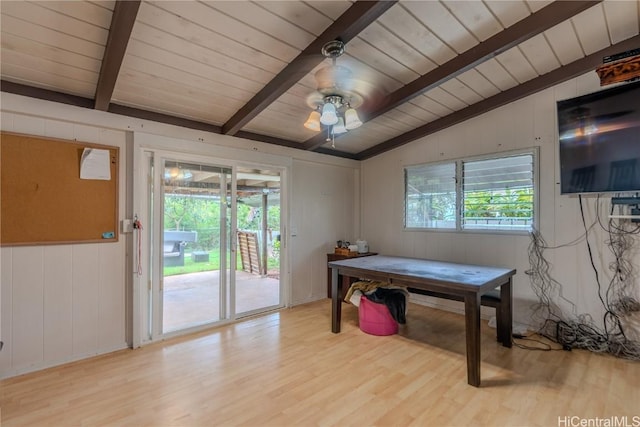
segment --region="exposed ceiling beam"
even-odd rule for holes
[[[153,121],[182,127],[197,130],[214,133],[221,133],[221,129],[220,126],[208,123],[170,115],[132,107],[111,103],[108,108],[108,112],[111,113],[139,119]]]
[[[117,0],[115,5],[112,16],[111,24],[102,62],[95,95],[95,109],[104,111],[108,110],[112,95],[125,53],[141,2],[140,0]]]
[[[382,102],[377,105],[367,107],[366,105],[358,111],[360,117],[363,122],[371,120],[426,92],[492,58],[504,52],[591,7],[601,2],[602,1],[556,1],[507,28],[404,86],[383,98]],[[305,142],[304,149],[313,150],[325,143],[325,139],[320,135],[316,135]]]
[[[284,139],[277,137],[272,137],[267,135],[257,134],[250,132],[244,131],[240,131],[233,136],[241,138],[257,141],[278,145],[291,148],[301,149],[301,143],[299,142]]]
[[[356,155],[359,160],[367,159],[454,125],[543,90],[596,69],[602,62],[603,57],[627,51],[636,48],[640,45],[640,34],[604,49],[519,85],[455,112],[365,150]]]
[[[338,39],[346,43],[352,39],[396,3],[397,0],[391,1],[357,1],[279,73],[262,89],[227,121],[222,127],[222,133],[230,135],[234,135],[256,116],[312,70],[325,59],[321,52],[322,46],[327,42]]]
[[[322,147],[318,147],[314,152],[322,154],[332,155],[331,156],[344,158],[348,159],[359,160],[357,156],[358,155],[357,153],[353,153],[336,150]]]
[[[74,95],[67,94],[55,91],[21,84],[9,81],[3,80],[0,83],[0,91],[33,98],[86,108],[93,108],[94,102],[92,99]]]

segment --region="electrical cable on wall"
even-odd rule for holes
[[[584,233],[572,242],[554,247],[548,246],[537,229],[532,232],[529,248],[529,260],[531,268],[525,273],[529,275],[532,287],[539,301],[534,307],[533,317],[537,324],[542,324],[538,333],[560,344],[564,349],[581,348],[596,352],[607,352],[619,357],[636,360],[640,360],[640,342],[629,339],[625,333],[621,318],[626,315],[640,311],[640,304],[632,294],[636,276],[630,258],[634,243],[634,235],[640,234],[640,226],[630,226],[628,222],[617,222],[611,218],[606,225],[602,223],[599,210],[599,196],[596,203],[596,220],[588,226],[585,218],[583,204],[580,196],[580,208]],[[553,249],[576,245],[584,240],[586,242],[590,263],[595,275],[599,299],[605,310],[603,321],[603,329],[596,326],[589,314],[577,314],[576,305],[563,295],[561,284],[550,275],[550,264],[544,256],[544,250]],[[598,224],[609,235],[606,243],[615,258],[608,266],[613,276],[604,290],[594,261],[589,238],[590,231]],[[571,307],[570,318],[566,318],[560,307],[553,299],[554,295],[559,296],[558,304],[563,302]]]

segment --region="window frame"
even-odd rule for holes
[[[504,234],[511,235],[527,235],[533,230],[538,228],[539,218],[539,146],[527,148],[500,152],[431,162],[404,165],[402,170],[403,188],[403,207],[402,230],[411,232],[418,231],[424,232],[467,233],[493,234],[500,235]],[[533,218],[529,229],[507,229],[479,228],[475,229],[463,228],[463,222],[464,208],[463,203],[464,197],[463,164],[469,162],[516,157],[522,155],[532,155],[533,206],[532,211]],[[436,227],[407,227],[407,177],[408,169],[424,166],[455,164],[455,227],[444,228]]]

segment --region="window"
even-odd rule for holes
[[[405,167],[405,229],[426,229],[531,231],[534,220],[535,183],[534,178],[535,150],[513,154],[473,159],[464,159],[448,162],[411,166]]]
[[[405,216],[405,228],[456,228],[456,163],[444,163],[415,166],[405,168]]]

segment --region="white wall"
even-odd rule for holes
[[[596,73],[589,73],[486,114],[362,162],[362,235],[368,240],[371,250],[381,253],[516,268],[517,272],[514,281],[514,321],[532,325],[530,306],[537,300],[525,271],[530,268],[527,249],[531,239],[525,235],[501,235],[478,233],[403,231],[403,166],[500,152],[537,146],[540,150],[539,229],[549,246],[570,242],[584,233],[577,197],[560,196],[558,181],[556,100],[570,98],[601,89]],[[604,311],[599,299],[593,271],[589,262],[586,244],[582,243],[558,250],[549,250],[544,254],[552,264],[552,275],[563,284],[564,296],[576,304],[576,314],[589,313],[597,324],[601,324]],[[608,269],[611,256],[605,242],[607,238],[599,227],[594,227],[590,240],[594,250],[595,260],[604,286],[608,283],[611,275]],[[585,199],[587,225],[594,221],[596,200],[591,196]],[[425,303],[462,311],[461,304],[431,299],[421,299]],[[636,250],[633,254],[635,270],[640,273],[640,238],[636,238]],[[606,223],[609,206],[609,197],[600,201]],[[572,309],[565,303],[569,316]]]
[[[359,212],[357,185],[359,181],[359,173],[353,169],[337,166],[320,165],[305,161],[295,161],[293,167],[292,203],[291,212],[292,221],[291,225],[293,249],[292,254],[292,264],[294,268],[292,275],[292,302],[297,304],[316,300],[327,297],[327,252],[333,252],[337,240],[347,240],[354,243],[358,236],[359,225],[357,220]]]
[[[123,348],[130,344],[131,336],[131,272],[127,262],[132,248],[128,247],[127,235],[122,234],[118,243],[5,247],[0,248],[0,333],[4,346],[0,353],[0,379]],[[2,93],[1,130],[111,145],[120,147],[120,177],[119,220],[125,219],[126,206],[131,206],[131,173],[127,173],[125,165],[131,162],[132,131],[161,135],[164,140],[190,140],[204,145],[207,153],[214,147],[218,156],[233,155],[242,160],[255,157],[258,153],[288,157],[291,165],[290,217],[295,233],[290,239],[292,259],[290,270],[291,304],[298,304],[326,297],[326,252],[332,250],[335,240],[343,238],[353,239],[357,237],[359,198],[359,163],[355,161],[136,119],[9,94]]]
[[[125,348],[125,240],[122,235],[118,242],[113,243],[4,247],[0,248],[0,261],[2,336],[4,347],[0,353],[0,378],[90,356]],[[2,130],[27,134],[111,145],[120,148],[119,182],[125,183],[125,148],[126,132],[2,111]],[[122,189],[119,198],[119,215],[123,217],[125,202]]]

